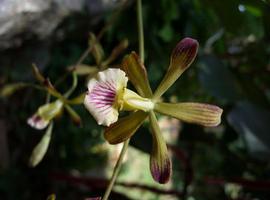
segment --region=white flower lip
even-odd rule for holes
[[[126,87],[128,80],[126,76],[125,72],[119,69],[114,69],[112,68],[98,73],[96,78],[91,79],[88,83],[88,91],[85,97],[84,104],[87,109],[91,113],[98,123],[100,125],[108,126],[118,120],[118,106],[115,101],[117,101],[117,92],[122,91]]]
[[[40,116],[36,114],[35,113],[32,117],[28,118],[27,123],[32,127],[36,129],[41,130],[45,128],[46,128],[49,123],[49,120],[45,120],[40,117]]]

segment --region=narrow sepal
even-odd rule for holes
[[[26,84],[28,83],[24,83],[20,82],[22,83],[15,83],[4,85],[0,90],[0,97],[8,97],[15,93],[17,91],[30,85]]]
[[[32,69],[34,77],[42,84],[44,83],[46,79],[44,77],[40,72],[38,68],[35,64],[32,64]]]
[[[86,93],[83,93],[79,95],[78,96],[71,99],[65,101],[65,103],[70,104],[82,104],[84,102],[85,94]]]
[[[75,110],[71,107],[69,105],[65,105],[65,107],[70,116],[72,120],[72,121],[75,125],[80,127],[82,125],[82,121],[79,115],[80,114],[77,114]]]
[[[164,103],[160,102],[162,103],[156,103],[154,110],[160,113],[174,117],[185,122],[197,124],[211,127],[219,125],[221,121],[221,117],[223,110],[217,106],[207,104],[197,103]]]
[[[154,98],[157,99],[164,93],[168,90],[168,89],[180,76],[192,63],[197,53],[199,45],[197,41],[191,38],[185,38],[179,42],[176,46],[171,55],[170,64],[168,69],[163,79],[154,94]]]
[[[113,62],[128,46],[128,40],[126,39],[122,40],[112,51],[112,52],[108,58],[104,61],[103,61],[101,65],[103,66],[107,66]]]
[[[139,59],[138,55],[134,52],[132,52],[132,53],[126,56],[123,60],[121,67],[121,69],[125,71],[129,79],[140,95],[144,97],[150,97],[152,96],[152,92],[149,83],[146,70],[144,66]]]
[[[97,66],[92,66],[84,64],[79,64],[81,65],[77,65],[74,69],[74,66],[69,67],[68,69],[69,71],[73,71],[78,75],[82,75],[80,76],[87,75],[93,75],[97,73],[99,69],[98,68]]]
[[[48,148],[51,138],[52,131],[53,127],[53,123],[51,123],[47,129],[46,132],[40,141],[34,149],[32,153],[29,161],[29,165],[32,167],[34,167],[38,165],[41,162],[45,155],[48,149]]]
[[[63,100],[64,102],[65,98],[62,95],[62,94],[57,91],[52,84],[49,79],[44,77],[40,72],[38,68],[35,64],[32,64],[32,69],[34,77],[38,80],[41,85],[44,86],[48,93],[58,98]]]
[[[152,153],[150,156],[150,168],[153,179],[159,183],[164,184],[168,182],[171,176],[172,170],[172,166],[170,156],[169,158],[167,147],[163,137],[161,133],[161,131],[158,125],[156,117],[153,111],[151,111],[149,117],[150,115],[150,121],[152,133],[153,141]]]
[[[105,129],[104,136],[107,141],[111,144],[115,144],[120,143],[126,140],[131,137],[142,124],[148,115],[148,114],[142,111],[138,111],[133,113],[125,117],[120,119],[116,122],[107,128]]]
[[[90,33],[89,38],[90,36],[89,41],[89,45],[92,49],[92,52],[91,52],[95,59],[97,65],[99,65],[101,62],[104,56],[104,51],[101,45],[94,34],[92,33]]]

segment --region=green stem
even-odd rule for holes
[[[70,89],[64,94],[64,97],[67,98],[71,95],[76,88],[78,83],[78,78],[76,73],[74,72],[72,72],[72,76],[73,80],[72,81],[72,85]]]
[[[107,200],[110,194],[115,182],[117,177],[120,170],[123,159],[128,147],[130,138],[129,139],[125,141],[123,146],[119,157],[113,172],[113,174],[111,178],[108,186],[102,199],[103,200]],[[142,9],[142,4],[141,0],[137,0],[137,21],[138,29],[139,47],[139,53],[141,61],[144,62],[144,39],[143,28]]]
[[[121,167],[123,159],[128,147],[130,139],[129,139],[125,141],[123,146],[119,157],[117,161],[116,165],[114,169],[113,174],[110,180],[110,182],[106,190],[102,200],[107,200],[110,194],[117,177]]]
[[[141,61],[144,62],[144,40],[143,25],[142,8],[142,2],[141,0],[137,0],[137,22],[138,30],[139,46],[139,53]]]

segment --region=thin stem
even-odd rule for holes
[[[107,200],[110,194],[115,182],[121,167],[123,159],[128,147],[130,139],[129,139],[125,141],[123,146],[119,157],[117,161],[116,165],[114,169],[113,174],[110,180],[110,182],[106,190],[102,200]]]
[[[137,22],[138,30],[139,46],[139,53],[141,61],[144,62],[144,40],[143,25],[142,8],[142,2],[141,0],[137,0]]]
[[[73,79],[71,88],[64,94],[64,97],[67,98],[71,95],[76,88],[78,83],[78,78],[76,73],[74,72],[72,72],[72,77]]]
[[[113,172],[113,174],[111,178],[108,186],[106,190],[102,200],[107,200],[110,194],[115,182],[117,177],[120,170],[123,159],[128,147],[130,139],[129,139],[125,141],[123,146],[119,157]],[[139,53],[141,61],[144,62],[144,40],[143,29],[142,10],[142,5],[141,0],[137,0],[137,22],[138,28],[139,46]]]

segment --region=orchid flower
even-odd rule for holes
[[[146,70],[144,66],[140,61],[139,57],[133,52],[124,58],[122,64],[121,69],[108,69],[97,74],[96,78],[91,79],[88,83],[88,91],[85,97],[84,103],[86,107],[100,125],[109,126],[105,130],[104,137],[111,144],[121,143],[131,137],[147,118],[149,118],[153,140],[152,154],[150,156],[150,169],[154,180],[160,183],[167,183],[171,175],[171,161],[168,152],[167,147],[158,124],[155,112],[167,115],[189,123],[193,123],[209,127],[217,126],[221,121],[222,109],[213,105],[198,103],[165,103],[160,101],[160,98],[190,65],[193,61],[198,51],[198,42],[190,38],[185,38],[178,43],[172,53],[168,70],[160,84],[153,94],[148,80]],[[119,111],[134,111],[126,117],[118,119]],[[127,83],[129,79],[137,91],[137,93],[127,88]]]
[[[73,73],[73,80],[72,85],[68,91],[63,95],[55,89],[55,88],[51,83],[48,78],[46,78],[42,75],[37,67],[34,64],[32,67],[34,75],[41,85],[41,88],[45,90],[50,95],[56,98],[54,102],[47,103],[39,107],[37,111],[29,118],[28,117],[27,123],[32,127],[40,130],[45,128],[48,126],[46,132],[43,136],[40,141],[33,150],[29,162],[30,167],[34,167],[40,163],[45,155],[48,149],[51,138],[53,127],[53,119],[61,115],[64,109],[68,112],[73,122],[77,125],[81,125],[81,118],[70,105],[75,104],[82,104],[85,94],[83,94],[71,99],[67,99],[72,93],[76,87],[77,83],[77,77],[75,73]]]
[[[63,102],[59,100],[53,101],[55,102],[44,104],[44,105],[39,107],[36,113],[31,116],[27,121],[28,124],[32,127],[40,130],[46,128],[53,118],[60,114],[62,112],[63,108]]]

